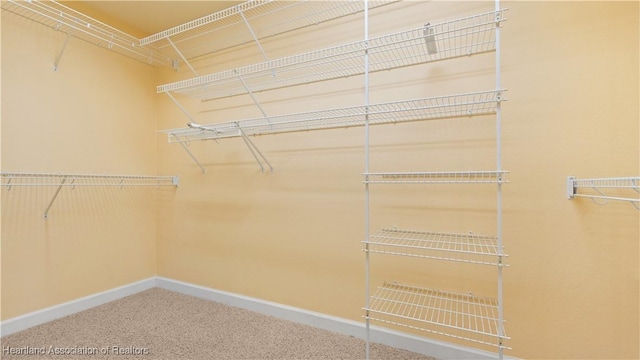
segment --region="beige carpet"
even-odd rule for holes
[[[365,346],[362,340],[193,297],[161,289],[156,288],[17,333],[1,338],[2,359],[78,359],[143,360],[160,359],[167,360],[190,359],[362,359],[365,355]],[[386,346],[372,344],[371,359],[433,359],[425,356]],[[10,351],[24,354],[11,356]]]

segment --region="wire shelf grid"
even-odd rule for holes
[[[369,240],[364,242],[364,250],[373,253],[387,254],[458,262],[498,266],[508,266],[503,264],[502,258],[507,256],[497,244],[497,237],[488,235],[447,233],[439,232],[429,232],[390,228],[384,228],[371,235]]]
[[[257,92],[363,74],[365,65],[363,55],[366,49],[369,54],[369,73],[481,53],[494,51],[496,22],[504,20],[504,9],[432,25],[428,25],[415,29],[355,42],[233,69],[158,86],[156,92],[175,92],[204,100],[208,100],[247,93],[247,88],[253,92]]]
[[[371,320],[402,326],[414,329],[486,345],[505,348],[504,341],[509,339],[504,328],[504,321],[498,321],[498,303],[496,299],[478,296],[469,293],[464,294],[400,284],[395,282],[384,282],[370,299],[369,307],[364,309]]]
[[[238,46],[254,42],[254,35],[259,40],[361,12],[364,10],[364,2],[359,0],[341,1],[289,1],[251,0],[240,4],[163,31],[140,40],[141,44],[155,43],[161,50],[172,54],[175,50],[168,39],[173,43],[188,60]],[[399,0],[368,1],[370,10]]]
[[[15,0],[2,1],[2,10],[8,11],[17,15],[70,35],[77,38],[126,56],[135,60],[155,66],[170,66],[171,62],[169,57],[154,46],[140,46],[139,39],[92,18],[74,10],[56,1],[47,1],[31,0],[27,1]]]
[[[0,185],[10,190],[12,187],[35,186],[63,186],[67,187],[84,186],[115,186],[119,187],[128,186],[178,186],[178,176],[152,176],[130,175],[100,175],[78,174],[31,173],[22,173],[0,172]]]
[[[479,183],[508,183],[507,177],[508,171],[456,171],[452,172],[389,172],[367,173],[362,174],[364,178],[363,182],[371,184],[456,184]]]
[[[602,205],[607,204],[609,200],[624,201],[631,203],[636,209],[640,210],[640,197],[637,196],[640,194],[640,177],[622,177],[600,178],[588,178],[578,179],[570,175],[567,179],[567,198],[572,199],[576,197],[582,197],[589,198],[598,205]],[[613,196],[603,193],[600,189],[611,189],[618,192],[622,195],[623,190],[634,190],[637,197],[617,196]],[[588,189],[580,194],[577,189]]]
[[[487,91],[376,104],[333,109],[244,120],[193,127],[165,130],[161,131],[168,134],[170,142],[179,142],[236,137],[240,137],[240,128],[247,135],[261,135],[291,132],[364,126],[367,113],[369,117],[369,124],[374,125],[449,118],[484,115],[496,113],[497,102],[504,100],[502,96],[503,90]]]

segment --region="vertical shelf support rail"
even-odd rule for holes
[[[497,222],[496,226],[497,232],[497,247],[498,255],[497,278],[497,297],[498,319],[498,359],[503,360],[505,346],[504,342],[506,335],[503,328],[504,320],[503,289],[503,260],[504,256],[503,247],[503,218],[502,180],[497,182],[496,209]],[[495,0],[495,9],[496,13],[495,18],[495,61],[496,91],[501,91],[501,23],[500,0]],[[496,171],[502,171],[502,150],[501,129],[502,125],[501,110],[501,101],[498,100],[496,106]]]
[[[370,196],[368,175],[365,175],[365,235],[365,323],[365,343],[365,356],[367,360],[370,359],[370,302],[370,254],[369,250],[370,234]],[[365,154],[364,168],[365,174],[369,174],[370,166],[369,152],[370,142],[369,103],[369,53],[368,48],[369,44],[369,4],[368,0],[364,0],[364,86],[365,124],[364,122],[365,140],[364,150]]]

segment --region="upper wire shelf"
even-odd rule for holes
[[[141,46],[139,39],[83,14],[53,0],[49,1],[30,0],[26,1],[12,0],[2,1],[2,9],[62,32],[74,37],[115,52],[141,62],[156,66],[171,66],[171,60],[169,56],[163,53],[153,45]]]
[[[349,107],[286,115],[244,120],[208,125],[197,125],[191,124],[192,127],[166,130],[161,131],[168,134],[169,142],[186,142],[196,140],[217,139],[241,136],[241,131],[248,135],[258,135],[337,128],[344,128],[364,125],[368,114],[369,125],[375,125],[468,116],[492,114],[496,112],[497,103],[502,100],[502,90],[486,91],[419,99]]]
[[[504,15],[506,8],[437,24],[428,24],[415,29],[346,44],[224,71],[158,86],[157,93],[174,92],[205,100],[250,93],[363,74],[365,66],[363,53],[367,50],[369,55],[369,71],[374,72],[487,52],[495,51],[495,36],[496,24],[505,20]]]
[[[160,49],[176,57],[181,55],[176,52],[177,47],[187,60],[252,42],[353,14],[364,11],[364,2],[360,0],[340,1],[313,1],[309,0],[295,1],[251,0],[242,3],[143,38],[139,41],[142,45],[154,44]],[[399,0],[368,1],[370,10]]]
[[[606,204],[609,200],[626,201],[630,202],[636,209],[640,210],[640,197],[633,197],[611,196],[605,194],[599,189],[611,189],[622,190],[626,189],[635,191],[636,195],[640,193],[640,177],[621,177],[599,178],[590,178],[578,179],[571,175],[567,179],[567,196],[569,200],[575,197],[584,197],[592,199],[596,203],[601,205]],[[578,189],[590,189],[592,193],[578,193]]]
[[[364,180],[362,182],[372,184],[459,184],[482,183],[508,183],[507,177],[508,171],[456,171],[452,172],[390,172],[368,173],[363,174]]]
[[[99,175],[77,174],[34,173],[22,173],[0,172],[0,186],[5,186],[9,191],[11,187],[30,186],[66,186],[70,187],[81,186],[116,186],[120,187],[125,186],[177,186],[179,181],[177,176],[149,176],[127,175]]]
[[[478,296],[468,293],[464,294],[400,284],[393,282],[385,282],[377,290],[370,300],[368,311],[370,319],[389,324],[397,325],[481,344],[505,348],[504,341],[510,339],[506,335],[503,322],[498,319],[498,303],[496,299]]]
[[[417,231],[404,229],[384,228],[370,236],[369,240],[364,242],[366,251],[376,253],[433,259],[485,265],[504,266],[502,257],[506,257],[502,249],[497,246],[497,236],[475,234],[471,233],[465,234]]]

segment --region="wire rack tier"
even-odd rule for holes
[[[365,117],[368,113],[369,125],[375,125],[427,120],[494,114],[496,110],[497,103],[502,100],[502,91],[487,91],[410,100],[358,106],[252,119],[207,125],[202,125],[176,129],[162,130],[169,136],[169,142],[185,142],[197,140],[217,139],[241,136],[241,130],[247,135],[259,135],[338,128],[345,128],[365,125]]]
[[[456,171],[452,172],[386,172],[366,173],[362,174],[364,178],[363,182],[371,184],[456,184],[479,183],[508,183],[507,177],[508,171]]]
[[[640,177],[621,177],[599,178],[584,178],[578,179],[570,175],[567,179],[567,195],[568,199],[572,199],[576,197],[584,197],[592,199],[596,203],[601,205],[606,204],[609,200],[626,201],[631,203],[636,209],[640,210]],[[609,189],[615,191],[621,195],[624,190],[633,190],[636,197],[616,196],[607,195],[600,190],[602,189]],[[580,194],[579,189],[586,190]]]
[[[368,51],[370,73],[429,62],[494,51],[496,42],[495,38],[496,24],[504,20],[504,9],[467,17],[437,24],[427,24],[419,28],[328,48],[233,69],[158,86],[157,93],[174,92],[203,100],[210,100],[224,97],[263,91],[309,83],[363,74],[365,67],[363,53]]]
[[[499,321],[497,300],[491,298],[476,296],[469,293],[464,294],[400,284],[395,282],[385,282],[377,290],[371,298],[369,307],[365,309],[369,314],[369,319],[381,322],[423,331],[491,346],[507,348],[501,341],[507,338],[504,328],[504,322]]]
[[[364,241],[366,252],[414,257],[486,265],[503,266],[502,258],[507,256],[497,245],[497,237],[489,235],[447,233],[439,232],[429,232],[391,228],[386,228],[378,231],[370,237],[369,241]]]
[[[364,2],[360,0],[340,1],[291,1],[251,0],[242,3],[140,39],[142,45],[153,44],[163,51],[177,58],[182,54],[188,61],[200,56],[224,50],[327,21],[362,12],[364,8]],[[399,0],[369,1],[369,10]],[[176,48],[182,53],[178,55]]]
[[[78,174],[35,173],[23,173],[1,172],[0,177],[1,182],[0,185],[6,188],[25,186],[66,186],[70,187],[81,186],[115,186],[119,187],[128,186],[178,186],[178,176],[152,176],[130,175],[100,175]]]
[[[44,25],[95,45],[115,52],[141,62],[156,66],[171,66],[171,60],[169,56],[161,51],[153,45],[140,45],[139,39],[83,14],[55,1],[44,1],[32,0],[26,1],[8,0],[2,2],[2,10],[7,11]]]

